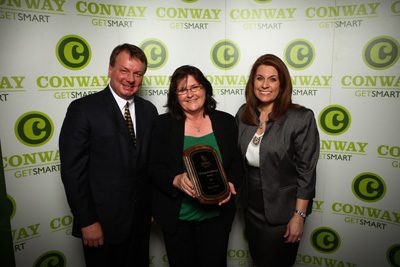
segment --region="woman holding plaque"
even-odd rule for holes
[[[167,102],[167,113],[160,115],[154,126],[150,151],[150,159],[149,170],[154,189],[152,193],[153,203],[153,215],[156,222],[161,226],[170,267],[189,266],[219,267],[227,265],[227,248],[229,236],[236,209],[234,198],[243,174],[241,156],[237,144],[237,127],[234,117],[227,113],[216,110],[216,102],[212,96],[212,86],[200,70],[196,67],[185,65],[176,69],[171,78]],[[198,176],[211,173],[222,174],[217,171],[218,167],[213,160],[221,162],[228,182],[225,187],[228,194],[214,204],[204,204],[200,202],[201,198],[196,190],[193,177],[189,177],[183,160],[184,152],[198,145],[204,145],[211,146],[216,153],[216,159],[206,160],[208,154],[201,155],[200,165],[213,169],[203,173],[197,172]],[[205,191],[215,189],[215,183],[211,186],[205,185]],[[191,168],[189,173],[196,173],[196,168]]]
[[[312,200],[315,194],[316,172],[316,167],[319,154],[319,136],[313,112],[309,109],[293,104],[291,99],[292,91],[292,85],[288,69],[281,59],[271,54],[267,54],[258,58],[252,67],[245,91],[246,103],[239,110],[236,116],[239,129],[239,144],[245,165],[245,179],[242,199],[245,217],[246,233],[248,240],[250,253],[256,266],[292,266],[295,261],[299,245],[304,229],[305,218],[311,211]]]

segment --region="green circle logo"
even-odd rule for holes
[[[236,44],[229,40],[225,39],[226,40],[221,40],[216,43],[211,49],[211,55],[210,53],[211,60],[215,66],[219,68],[219,69],[226,70],[231,69],[239,62],[240,56],[240,52],[238,47]]]
[[[84,68],[90,62],[91,58],[91,49],[87,41],[81,37],[76,35],[67,35],[60,39],[56,47],[56,55],[60,63],[65,67],[72,70],[79,70]]]
[[[11,219],[15,216],[16,210],[16,203],[14,199],[9,195],[7,193],[7,197],[5,203],[5,212],[10,218]]]
[[[294,69],[301,70],[305,69],[312,65],[315,57],[315,50],[312,44],[306,40],[298,39],[288,44],[288,45],[285,49],[284,54],[284,58],[289,67]]]
[[[316,229],[311,233],[311,235],[310,240],[313,247],[317,250],[323,253],[332,253],[338,249],[341,241],[338,233],[332,229],[327,227],[321,227]]]
[[[398,60],[400,55],[399,50],[399,44],[396,39],[388,36],[380,36],[371,40],[367,43],[363,49],[363,59],[366,65],[373,69],[377,70],[381,70],[386,69],[394,65]]]
[[[168,52],[167,48],[160,40],[152,39],[148,39],[143,42],[140,46],[141,48],[144,52],[147,58],[148,62],[148,68],[154,70],[159,69],[163,66],[164,66],[167,61],[168,57]]]
[[[351,123],[351,117],[349,111],[343,107],[338,105],[330,105],[322,110],[319,115],[318,122],[319,126],[322,130],[324,132],[329,135],[338,135],[342,134],[347,131]]]
[[[400,267],[400,244],[396,244],[392,246],[391,246],[388,250],[386,254],[387,260],[390,265],[390,266],[395,267]]]
[[[355,177],[352,183],[352,190],[354,195],[359,199],[366,202],[374,202],[378,201],[383,198],[386,192],[386,186],[384,180],[376,174],[367,172],[359,174]]]
[[[63,253],[59,251],[53,250],[54,251],[49,251],[43,254],[34,262],[33,267],[50,267],[48,266],[55,267],[66,267],[67,265],[66,259]]]
[[[32,111],[23,114],[16,121],[14,129],[17,139],[25,145],[34,147],[43,145],[48,142],[51,138],[53,134],[54,128],[52,121],[49,116],[41,112],[36,111]]]

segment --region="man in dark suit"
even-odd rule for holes
[[[147,68],[147,58],[139,47],[129,44],[123,44],[116,47],[111,53],[108,71],[110,82],[104,90],[74,101],[69,106],[61,131],[59,140],[61,164],[61,176],[74,219],[73,226],[73,235],[82,239],[86,266],[149,266],[150,198],[146,174],[149,142],[153,121],[157,115],[157,110],[153,104],[137,95]]]

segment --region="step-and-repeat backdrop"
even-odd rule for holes
[[[110,52],[116,45],[126,42],[140,46],[148,56],[149,66],[140,95],[157,105],[159,113],[163,113],[170,75],[179,65],[190,64],[200,67],[212,84],[218,108],[234,115],[244,100],[244,89],[252,63],[262,54],[274,53],[286,62],[292,75],[294,101],[312,109],[318,122],[321,144],[316,197],[312,214],[307,220],[305,232],[297,258],[296,266],[400,266],[400,104],[399,44],[400,40],[400,0],[281,1],[275,0],[143,0],[127,1],[97,0],[0,0],[0,136],[13,243],[17,266],[84,266],[80,242],[71,235],[71,216],[61,182],[58,137],[67,106],[73,100],[102,90],[108,84],[107,71]],[[243,231],[243,219],[237,215],[232,231],[228,253],[228,266],[251,266],[251,261]],[[151,236],[151,266],[168,266],[160,230],[155,224]]]

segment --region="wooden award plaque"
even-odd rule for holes
[[[196,196],[199,202],[205,204],[217,204],[224,199],[228,197],[230,191],[225,173],[222,164],[216,151],[210,146],[202,145],[198,145],[186,149],[183,154],[183,158],[189,178],[195,186]]]

